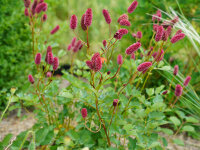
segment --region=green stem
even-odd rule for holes
[[[12,94],[5,109],[2,114],[0,120],[0,124],[2,120],[4,115],[6,112],[11,102],[12,96]]]

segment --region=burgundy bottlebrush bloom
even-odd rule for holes
[[[90,8],[88,8],[85,14],[84,22],[85,26],[89,27],[90,25],[91,27],[93,16],[92,9]]]
[[[177,35],[179,34],[182,33],[182,30],[180,29],[174,34]]]
[[[31,3],[31,0],[24,0],[24,5],[26,8],[30,8],[29,7]]]
[[[36,8],[35,10],[37,14],[38,13],[39,14],[46,6],[47,8],[47,3],[39,3]]]
[[[41,63],[41,56],[42,58],[41,53],[37,53],[35,57],[35,64],[38,65]]]
[[[159,11],[158,9],[156,14],[157,16],[157,21],[160,21],[162,16],[160,9]]]
[[[191,76],[187,76],[185,80],[183,85],[186,87],[186,85],[187,87],[191,79]]]
[[[53,69],[54,71],[57,70],[57,69],[59,65],[59,61],[58,57],[54,57],[53,62]]]
[[[32,84],[34,84],[34,79],[32,75],[30,74],[29,73],[28,78],[29,82]]]
[[[110,24],[111,22],[112,21],[109,13],[108,10],[104,9],[103,8],[102,12],[106,22],[108,23],[106,24]]]
[[[123,61],[123,59],[122,55],[119,54],[117,58],[117,61],[118,65],[122,65]]]
[[[51,72],[47,72],[46,75],[47,77],[51,77],[52,75],[52,73]]]
[[[99,53],[95,53],[92,58],[91,61],[86,61],[86,63],[88,67],[96,72],[101,70],[102,66],[102,63],[101,58]]]
[[[37,0],[34,0],[33,5],[32,3],[31,10],[33,16],[35,14],[35,10],[37,6],[38,2]]]
[[[29,16],[29,13],[28,8],[25,8],[24,13],[25,16]]]
[[[140,73],[141,72],[145,71],[152,66],[152,62],[145,62],[141,64],[137,67],[137,69]]]
[[[72,15],[70,21],[70,27],[72,30],[76,29],[77,25],[77,16],[76,15]]]
[[[79,49],[81,45],[82,44],[80,40],[78,41],[77,41],[73,49],[73,51],[74,53],[78,52]]]
[[[135,60],[135,54],[133,52],[131,55],[131,59]]]
[[[53,64],[54,60],[53,53],[52,52],[48,52],[47,55],[47,63],[49,64]]]
[[[124,19],[122,20],[118,23],[122,26],[131,26],[131,24],[128,20]]]
[[[136,8],[138,5],[138,4],[137,0],[135,0],[135,2],[134,0],[130,6],[129,6],[127,11],[129,12],[127,13],[132,13]]]
[[[165,90],[162,94],[162,95],[166,95],[168,92],[168,90]]]
[[[87,116],[87,109],[86,108],[82,108],[81,113],[83,118],[85,119]]]
[[[180,86],[182,85],[177,84],[175,90],[175,95],[178,97],[182,95],[182,90],[184,89]]]
[[[124,35],[128,34],[128,30],[123,28],[120,29],[115,33],[114,38],[118,39],[119,41],[123,36]]]
[[[75,38],[77,37],[74,37],[71,42],[72,48],[74,46],[77,39]]]
[[[153,29],[156,33],[159,25],[155,24],[153,25]]]
[[[136,51],[141,47],[141,43],[140,42],[136,42],[138,43],[135,43],[131,45],[126,49],[126,53],[127,55],[131,55],[132,53]]]
[[[164,29],[163,26],[158,26],[157,28],[157,32],[155,37],[155,41],[158,42],[162,39]]]
[[[118,99],[114,99],[113,102],[113,106],[116,107],[118,103]]]
[[[45,22],[47,19],[47,14],[43,14],[42,17],[42,22]]]
[[[128,20],[128,15],[126,14],[122,14],[118,19],[118,21],[116,22],[120,23],[120,21],[124,19]]]
[[[49,46],[47,48],[46,58],[45,56],[45,61],[47,62],[48,53],[51,52],[52,52],[52,48],[53,47]]]
[[[72,47],[72,45],[70,43],[67,48],[68,51],[70,51]]]
[[[84,23],[85,15],[84,13],[81,19],[81,27],[84,31],[87,30],[87,25],[86,27]]]
[[[142,32],[140,31],[138,31],[136,37],[140,39],[142,38]]]
[[[162,39],[163,41],[167,41],[168,37],[168,35],[167,31],[164,30],[163,33]]]
[[[180,34],[173,36],[171,40],[171,43],[175,43],[184,38],[185,36],[185,34],[184,33],[180,33]]]
[[[54,34],[60,29],[60,26],[58,24],[50,33],[53,35]]]
[[[174,67],[173,75],[175,75],[175,77],[178,73],[179,67],[180,66],[176,65]]]
[[[111,71],[109,71],[108,70],[107,75],[110,75]]]
[[[102,42],[104,47],[106,47],[107,43],[106,40],[102,40],[104,41]]]
[[[166,30],[166,31],[169,37],[171,34],[172,30],[172,26],[168,26]]]

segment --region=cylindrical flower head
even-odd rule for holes
[[[131,59],[135,60],[135,54],[133,52],[131,55]]]
[[[98,58],[97,56],[94,66],[95,66],[94,69],[95,72],[100,71],[102,67],[102,63],[100,55]]]
[[[162,39],[163,41],[167,41],[168,37],[168,35],[167,31],[164,30],[163,33]]]
[[[145,62],[141,64],[137,67],[137,69],[140,73],[141,72],[145,71],[152,66],[152,62]]]
[[[181,34],[175,35],[173,38],[172,36],[171,43],[175,43],[184,38],[185,36],[185,34],[183,33],[179,33]]]
[[[53,53],[52,52],[48,52],[47,57],[47,63],[49,64],[53,64],[54,60]]]
[[[58,57],[54,57],[53,64],[53,69],[54,71],[57,70],[57,69],[59,65],[59,61]]]
[[[129,12],[127,13],[132,13],[136,8],[138,5],[138,4],[137,0],[135,0],[135,2],[134,0],[130,6],[129,6],[127,11]]]
[[[114,99],[113,102],[113,106],[116,107],[118,103],[118,99]]]
[[[47,8],[47,3],[39,3],[36,8],[35,10],[38,15],[46,6]]]
[[[87,30],[87,25],[86,27],[84,23],[85,15],[84,13],[81,19],[81,27],[84,31]]]
[[[89,27],[90,25],[91,27],[93,16],[92,9],[90,8],[88,8],[85,14],[84,22],[85,26]]]
[[[122,36],[128,34],[128,30],[124,28],[119,29],[118,31]]]
[[[159,25],[155,24],[154,24],[153,25],[153,29],[156,33]]]
[[[191,79],[191,76],[187,76],[185,80],[183,85],[186,87],[186,85],[187,87]]]
[[[51,77],[52,75],[52,73],[51,72],[47,72],[46,75],[47,77]]]
[[[38,65],[41,63],[41,53],[37,53],[35,57],[35,64]]]
[[[68,51],[70,51],[72,47],[72,45],[70,43],[67,48]]]
[[[79,49],[81,45],[82,44],[80,40],[78,41],[77,42],[74,47],[73,50],[74,53],[78,52]]]
[[[76,15],[72,15],[70,21],[70,27],[72,30],[76,29],[77,25],[77,16]]]
[[[122,26],[131,26],[131,24],[128,20],[124,19],[122,20],[121,20],[119,24]]]
[[[166,31],[169,37],[171,34],[172,30],[172,26],[168,26]]]
[[[131,55],[132,53],[136,51],[141,47],[141,43],[140,42],[136,42],[138,43],[135,43],[131,45],[126,49],[126,53],[127,55]]]
[[[102,12],[106,22],[108,23],[106,24],[110,24],[111,22],[112,21],[109,13],[108,10],[104,9],[103,8]]]
[[[43,14],[41,19],[43,23],[44,22],[47,20],[47,14]]]
[[[162,39],[164,29],[163,26],[158,26],[157,28],[157,32],[155,37],[155,41],[158,42]]]
[[[29,7],[31,3],[31,0],[24,0],[24,5],[26,8],[30,8]]]
[[[126,14],[122,14],[118,19],[118,21],[116,22],[120,23],[120,21],[124,19],[128,20],[128,15]]]
[[[102,42],[104,47],[106,47],[107,43],[106,40],[102,40],[104,41]]]
[[[74,37],[71,42],[71,46],[74,47],[76,40],[77,40],[76,37]]]
[[[165,90],[162,94],[162,95],[166,95],[168,92],[168,90]]]
[[[32,3],[31,10],[33,16],[35,14],[35,10],[37,6],[38,3],[37,0],[34,0],[33,5]]]
[[[52,52],[52,47],[50,46],[48,46],[47,49],[45,60],[47,62],[48,53],[51,52]]]
[[[29,16],[29,13],[28,8],[25,8],[24,13],[25,16]]]
[[[136,37],[140,39],[142,38],[142,32],[140,31],[138,31]]]
[[[174,34],[177,35],[179,34],[182,33],[182,30],[180,29]]]
[[[29,82],[32,84],[34,84],[34,79],[32,75],[30,74],[29,73],[28,78]]]
[[[118,65],[122,65],[123,61],[123,59],[122,55],[119,54],[117,58],[117,61]]]
[[[176,65],[174,67],[173,75],[175,75],[175,77],[178,73],[179,67],[180,66]]]
[[[86,108],[82,108],[81,113],[83,118],[85,119],[87,116],[87,109]]]
[[[58,24],[50,33],[53,35],[54,34],[60,29],[60,26]]]
[[[182,85],[177,84],[175,90],[175,95],[178,97],[182,95],[182,90],[184,89],[180,86]]]

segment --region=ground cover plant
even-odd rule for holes
[[[102,19],[107,26],[101,34],[106,37],[98,43],[94,43],[90,35],[99,36],[91,29],[95,17],[93,14],[93,8],[88,8],[81,16],[73,14],[67,22],[65,29],[71,31],[74,35],[68,44],[66,52],[58,55],[70,55],[70,69],[62,72],[63,74],[62,78],[70,83],[64,88],[59,87],[62,80],[54,75],[59,67],[59,59],[56,52],[56,47],[51,40],[60,30],[60,26],[56,25],[44,38],[44,26],[50,16],[47,16],[48,4],[43,0],[24,0],[24,15],[27,19],[27,23],[31,32],[31,50],[32,56],[29,58],[35,63],[30,63],[34,68],[35,71],[26,74],[30,85],[27,93],[17,93],[15,88],[11,89],[7,106],[1,115],[0,122],[1,122],[11,102],[18,101],[24,106],[34,106],[34,112],[37,122],[30,130],[25,131],[19,134],[14,141],[11,134],[7,135],[0,144],[1,148],[6,149],[79,149],[86,148],[97,149],[165,149],[168,145],[167,139],[160,134],[162,132],[171,135],[176,135],[182,132],[186,132],[195,138],[198,138],[199,129],[198,125],[199,121],[199,98],[195,91],[190,84],[191,76],[186,74],[182,75],[178,65],[170,66],[163,60],[170,49],[175,45],[187,37],[187,33],[180,29],[176,29],[180,22],[179,16],[175,15],[170,19],[163,19],[161,10],[157,10],[152,16],[151,38],[143,44],[143,31],[132,32],[131,27],[134,23],[134,12],[140,4],[135,0],[128,5],[127,11],[119,16],[111,16],[108,9],[102,9]],[[150,77],[154,75],[156,71],[168,76],[167,84],[163,82],[157,86],[148,83]],[[117,49],[127,36],[131,36],[132,40],[128,45],[119,51]],[[179,145],[185,145],[182,141],[174,138],[173,142]],[[84,57],[80,59],[78,53],[83,53]],[[113,17],[117,17],[117,22],[113,22]],[[192,105],[194,109],[190,109]]]

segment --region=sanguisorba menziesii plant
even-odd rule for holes
[[[93,8],[88,8],[82,16],[80,16],[82,22],[78,23],[78,18],[74,13],[70,18],[69,26],[75,35],[66,49],[71,53],[71,74],[66,73],[67,77],[73,86],[69,86],[73,94],[73,89],[78,89],[82,95],[77,101],[81,103],[84,98],[83,108],[79,108],[82,119],[77,120],[78,125],[76,132],[87,129],[93,134],[98,134],[99,138],[95,138],[91,145],[94,146],[94,143],[102,144],[101,147],[111,146],[118,148],[122,148],[151,149],[157,146],[163,147],[158,141],[160,140],[157,132],[161,131],[159,126],[166,123],[164,113],[167,107],[173,108],[175,104],[180,98],[183,93],[184,87],[187,86],[191,78],[190,75],[186,78],[182,86],[178,84],[174,87],[170,84],[169,89],[162,91],[162,88],[158,87],[155,92],[145,86],[153,69],[158,67],[168,49],[174,44],[183,39],[185,35],[182,31],[178,31],[174,34],[175,29],[174,26],[178,20],[177,16],[172,20],[161,22],[162,18],[160,9],[152,16],[153,26],[152,30],[153,34],[146,49],[141,42],[142,36],[142,31],[138,31],[134,33],[130,33],[130,29],[134,23],[128,19],[134,17],[134,11],[140,5],[137,0],[134,0],[127,9],[127,13],[122,14],[118,19],[116,23],[112,21],[112,16],[109,9],[102,9],[102,18],[108,26],[108,30],[109,39],[104,39],[102,43],[102,47],[97,51],[91,48],[92,40],[87,33],[92,32],[91,28],[93,20]],[[49,125],[55,125],[55,129],[60,129],[61,122],[65,125],[65,121],[59,121],[59,110],[61,107],[56,108],[58,104],[53,98],[51,100],[48,96],[47,90],[52,83],[54,78],[53,76],[59,65],[59,59],[54,55],[52,47],[48,43],[48,36],[44,44],[46,48],[45,55],[38,45],[39,35],[42,31],[42,26],[48,19],[46,12],[48,7],[47,3],[42,0],[24,0],[25,9],[24,13],[29,19],[29,23],[32,34],[32,49],[33,59],[37,73],[28,75],[28,79],[31,85],[31,93],[37,96],[38,101],[34,102],[34,106],[46,114],[44,116]],[[82,49],[86,48],[86,60],[83,64],[88,67],[85,72],[87,76],[83,76],[88,79],[87,88],[81,87],[82,83],[81,79],[73,77],[74,73],[73,68],[75,56]],[[116,55],[116,46],[127,34],[131,34],[134,42],[124,49],[124,52]],[[79,24],[86,35],[86,41],[82,40],[76,31]],[[162,100],[164,96],[166,100],[168,93],[174,88],[174,96],[169,104]],[[49,36],[53,36],[60,28],[59,24],[49,32]],[[173,75],[176,76],[178,72],[178,66],[175,66]],[[80,82],[80,86],[73,87],[74,82]],[[117,24],[119,28],[113,28],[111,24]],[[130,67],[130,62],[135,64],[135,68]],[[72,102],[75,96],[68,95]],[[70,117],[67,122],[68,128],[70,124]],[[75,144],[79,145],[78,140],[74,140]],[[60,135],[65,135],[63,129]],[[79,126],[84,124],[84,129]],[[113,61],[113,58],[117,58],[117,61]],[[89,69],[89,75],[87,72]]]

